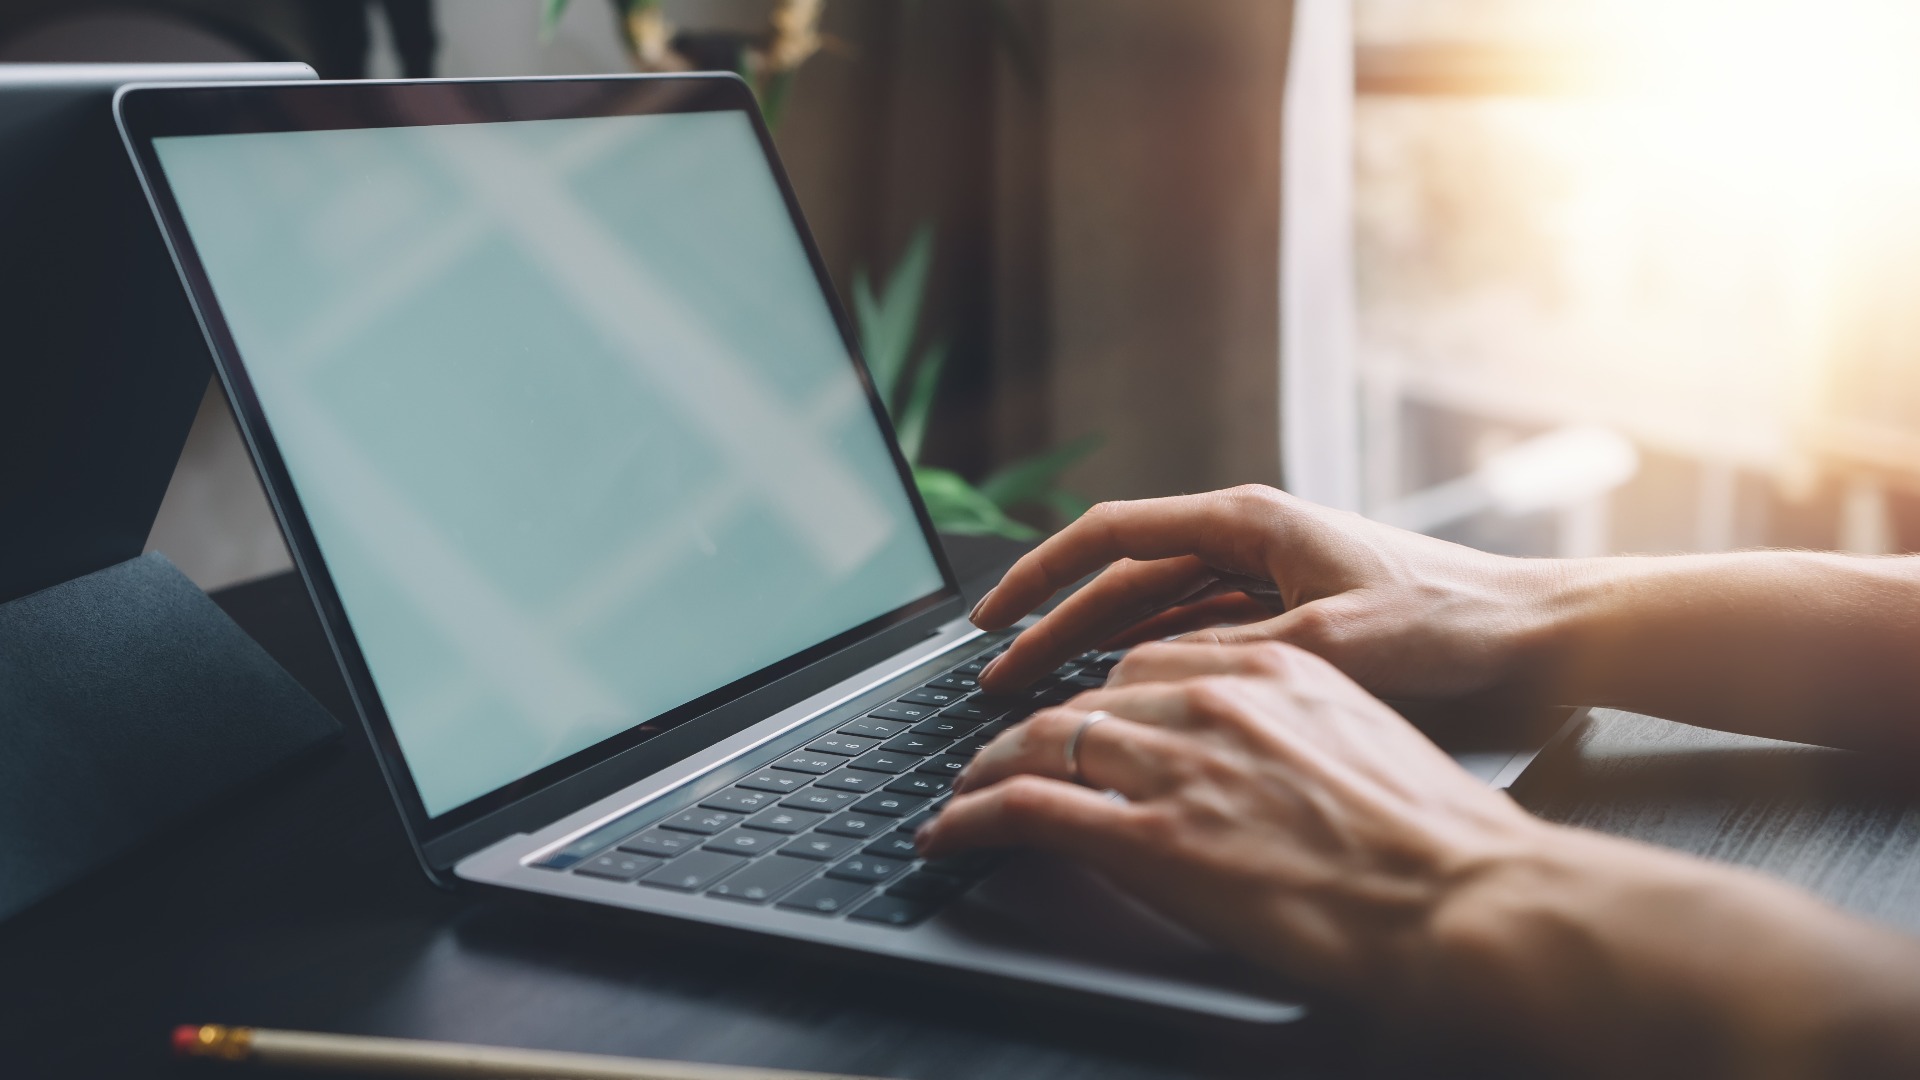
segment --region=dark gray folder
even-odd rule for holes
[[[274,767],[338,735],[340,725],[246,633],[164,557],[155,552],[0,605],[0,919],[12,915]]]

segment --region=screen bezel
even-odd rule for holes
[[[723,73],[581,77],[129,86],[116,93],[114,112],[214,357],[215,366],[296,565],[309,589],[338,663],[416,848],[430,871],[441,870],[466,850],[483,846],[489,834],[513,827],[502,811],[617,758],[632,781],[752,725],[726,705],[771,688],[858,644],[956,606],[961,592],[880,397],[750,88],[738,77]],[[644,718],[612,737],[437,815],[428,815],[272,431],[154,149],[154,139],[178,136],[407,127],[736,110],[747,115],[885,442],[943,583],[940,588],[663,714]],[[715,711],[729,718],[696,740],[670,738],[671,757],[638,753],[660,734],[674,734]],[[465,831],[457,850],[429,853],[437,841]],[[806,695],[802,685],[793,689],[793,701]]]

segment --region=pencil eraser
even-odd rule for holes
[[[171,1041],[174,1054],[182,1056],[188,1056],[193,1054],[198,1042],[198,1025],[179,1025],[173,1031]]]

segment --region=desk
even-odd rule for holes
[[[218,601],[350,728],[344,744],[257,786],[0,929],[0,1076],[215,1076],[214,1067],[169,1062],[163,1054],[167,1031],[180,1021],[240,1023],[924,1078],[1434,1075],[1428,1048],[1387,1046],[1352,1021],[1331,1019],[1269,1033],[1197,1028],[945,986],[930,978],[891,976],[879,984],[848,969],[803,966],[744,947],[719,947],[437,891],[418,871],[298,581],[286,575],[224,591]],[[1920,837],[1920,815],[1887,802],[1859,835]],[[1004,547],[955,545],[964,578],[1005,557]],[[1588,774],[1577,758],[1552,767],[1575,787],[1609,782]],[[1558,817],[1592,813],[1589,803],[1548,795]],[[1906,878],[1875,896],[1920,891],[1920,871],[1910,859]],[[1728,823],[1710,814],[1695,830],[1716,835]]]

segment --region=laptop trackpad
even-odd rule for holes
[[[934,920],[939,929],[977,945],[1006,947],[1064,957],[1116,970],[1280,998],[1288,996],[1276,976],[1227,955],[1124,894],[1096,874],[1068,860],[1022,852]]]

